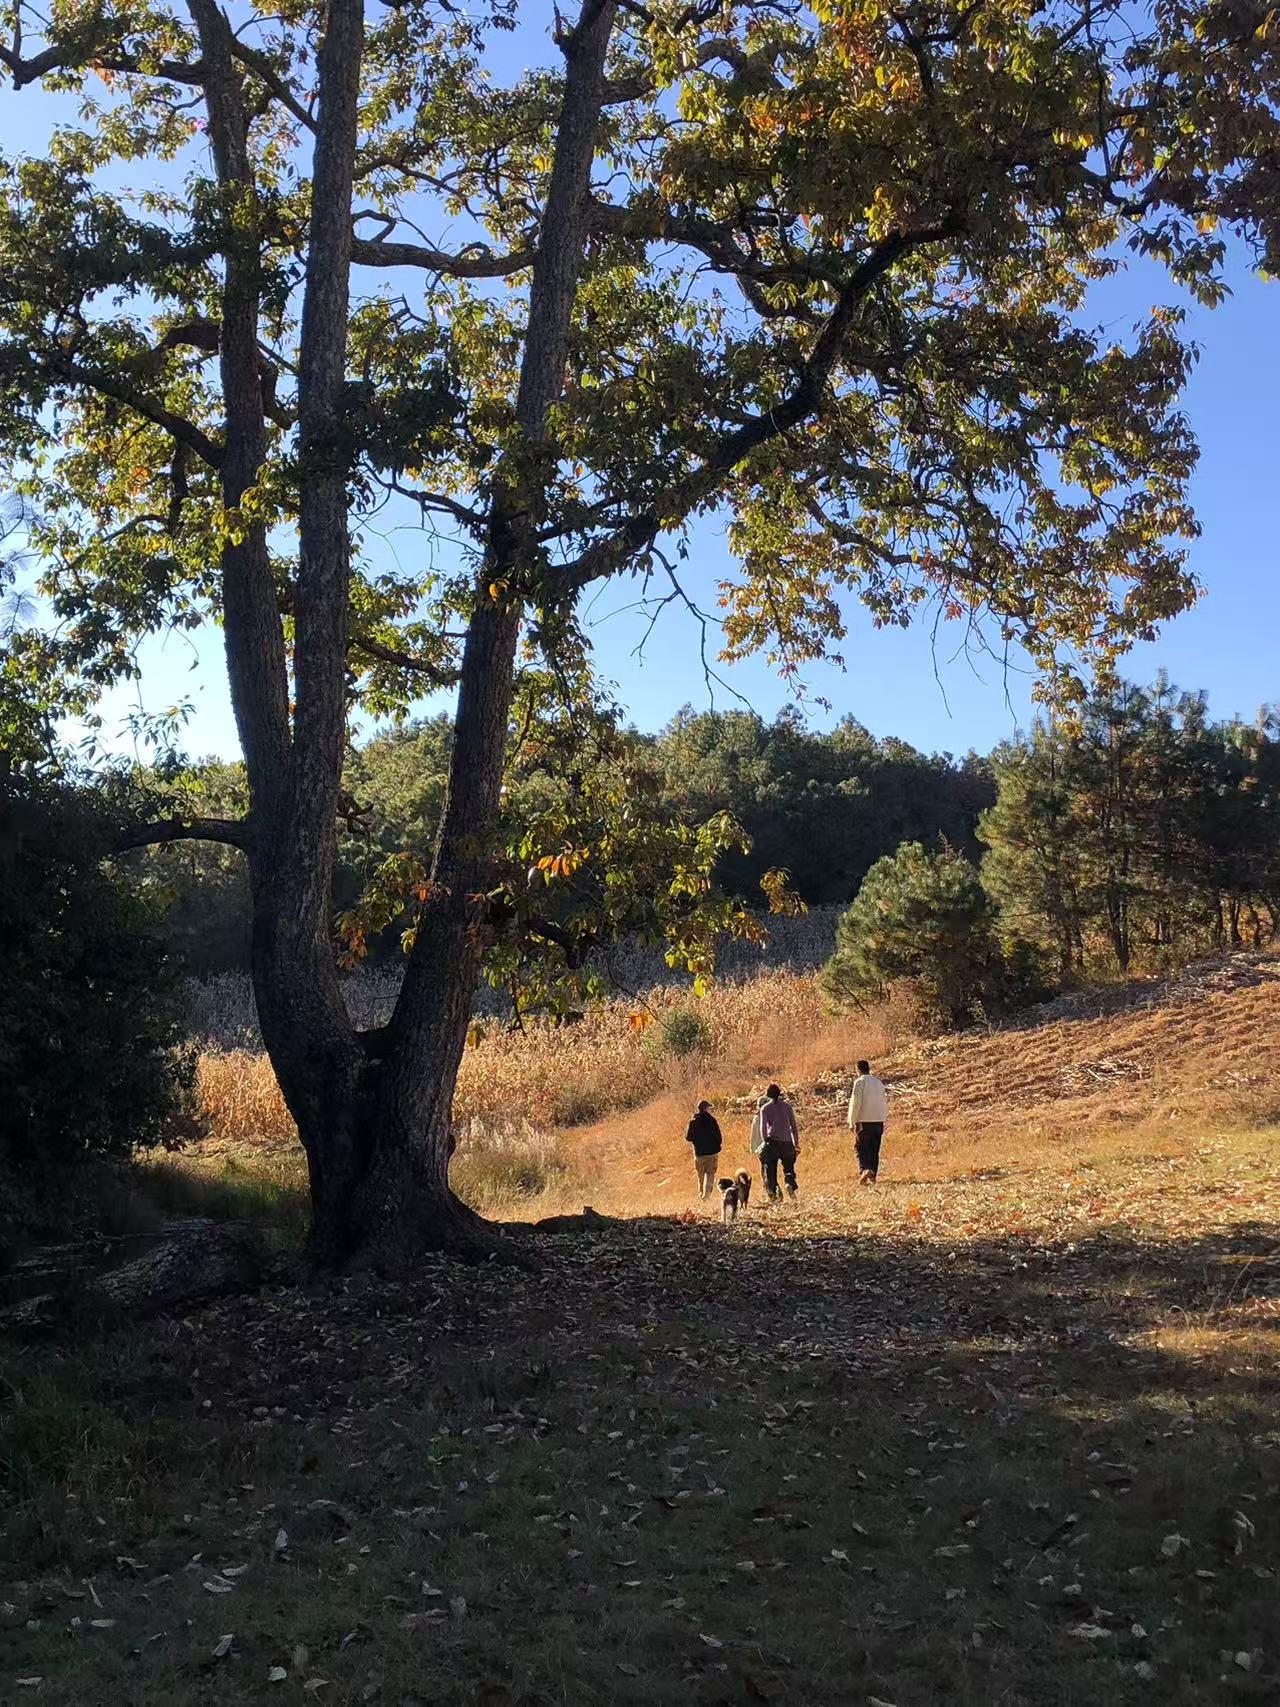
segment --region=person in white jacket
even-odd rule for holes
[[[848,1126],[854,1132],[860,1184],[874,1184],[877,1177],[881,1144],[888,1111],[887,1093],[882,1081],[871,1073],[869,1061],[861,1060],[857,1063],[857,1077],[854,1081],[848,1107]]]

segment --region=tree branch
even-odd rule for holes
[[[192,62],[168,60],[144,63],[135,57],[110,51],[110,38],[103,37],[99,43],[54,44],[28,59],[23,59],[17,46],[9,47],[0,42],[0,63],[10,71],[15,91],[56,71],[91,68],[120,74],[153,76],[191,86],[202,86],[210,71],[205,57]],[[304,126],[314,130],[314,120],[266,55],[233,37],[230,44],[231,58],[252,72],[276,99]]]
[[[387,476],[375,474],[373,477],[384,490],[395,493],[417,504],[424,513],[437,513],[451,516],[470,531],[478,535],[482,533],[486,524],[486,518],[479,512],[444,494],[419,491],[404,485],[396,475]]]
[[[26,361],[40,378],[84,387],[121,403],[170,434],[172,438],[197,454],[211,467],[218,468],[223,460],[223,449],[192,422],[168,409],[136,388],[118,371],[106,372],[57,354],[37,355],[33,351]],[[14,371],[22,358],[17,351],[3,365]]]
[[[532,266],[537,251],[530,246],[504,254],[496,253],[483,244],[474,244],[455,255],[426,245],[355,237],[352,244],[352,261],[374,267],[410,267],[459,278],[488,278],[505,277]]]
[[[351,648],[379,661],[422,675],[433,687],[442,689],[456,686],[459,675],[458,669],[448,669],[373,639],[361,636],[353,636],[350,643]]]
[[[122,852],[147,846],[163,845],[186,840],[202,840],[226,844],[246,852],[250,838],[250,823],[249,819],[229,820],[206,818],[184,818],[177,817],[134,826],[123,832],[117,843],[117,851]]]
[[[699,69],[717,60],[725,61],[739,75],[755,74],[775,89],[779,86],[765,55],[749,53],[741,44],[729,38],[713,38],[700,45],[694,63]],[[659,86],[653,77],[636,75],[608,80],[604,86],[604,105],[614,105],[643,99],[656,93]]]
[[[231,46],[232,57],[258,79],[305,128],[315,131],[315,120],[303,104],[299,101],[283,78],[272,65],[266,56],[236,39]]]
[[[875,283],[903,254],[920,245],[957,233],[961,227],[958,220],[947,220],[940,225],[909,235],[893,231],[874,247],[843,285],[839,298],[788,396],[772,409],[756,414],[715,443],[699,467],[672,483],[645,508],[625,520],[615,532],[591,546],[576,560],[563,568],[565,594],[570,596],[594,579],[616,572],[632,555],[652,542],[659,532],[687,516],[696,505],[717,491],[725,476],[742,463],[754,450],[787,432],[817,411],[861,302]]]
[[[705,256],[717,270],[732,273],[764,285],[804,280],[839,285],[838,258],[833,256],[830,265],[819,265],[810,258],[799,258],[785,266],[775,266],[739,248],[734,241],[735,229],[748,229],[694,215],[680,215],[659,204],[619,206],[593,198],[588,215],[592,235],[647,241],[670,241],[696,249]]]

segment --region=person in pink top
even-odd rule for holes
[[[777,1176],[780,1165],[784,1176],[787,1197],[795,1197],[797,1190],[796,1163],[799,1147],[799,1135],[793,1108],[777,1084],[770,1084],[757,1109],[752,1134],[752,1149],[760,1158],[764,1186],[771,1203],[780,1199]]]

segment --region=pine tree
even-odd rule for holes
[[[898,982],[908,982],[922,1019],[947,1027],[957,1026],[979,1014],[998,988],[1000,960],[995,934],[995,909],[970,862],[949,846],[930,853],[920,843],[904,843],[895,854],[878,860],[865,877],[855,901],[839,921],[835,953],[820,975],[825,992],[838,1006],[860,1006],[883,998]]]

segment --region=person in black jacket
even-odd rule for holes
[[[704,1100],[698,1103],[697,1111],[687,1127],[686,1139],[693,1147],[700,1197],[705,1200],[711,1196],[715,1188],[718,1165],[718,1157],[722,1147],[722,1135],[718,1123],[712,1114],[709,1102]]]

